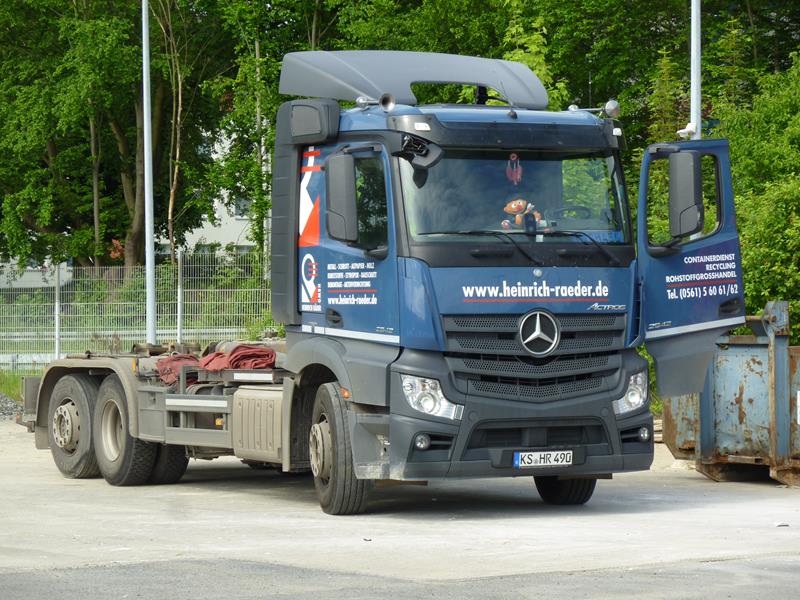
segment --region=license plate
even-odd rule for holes
[[[514,452],[514,468],[521,468],[546,467],[557,466],[565,466],[572,465],[573,459],[573,450],[561,450],[559,451]]]

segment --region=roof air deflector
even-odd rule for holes
[[[395,51],[306,51],[286,54],[283,60],[280,83],[281,94],[352,101],[361,96],[377,99],[384,93],[391,93],[399,104],[416,105],[417,101],[411,89],[413,83],[435,83],[477,85],[497,90],[516,107],[543,111],[548,105],[547,92],[538,77],[526,66],[520,63],[502,60],[434,53]]]

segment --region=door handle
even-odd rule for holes
[[[334,327],[342,327],[343,323],[343,319],[341,315],[338,311],[331,309],[327,309],[326,314],[326,322],[330,325]]]
[[[742,303],[740,297],[735,297],[721,303],[719,307],[719,316],[730,315],[739,315],[742,311]]]

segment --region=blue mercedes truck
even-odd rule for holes
[[[283,61],[280,92],[293,97],[278,110],[272,171],[271,304],[274,319],[286,325],[286,348],[278,369],[268,372],[199,373],[199,383],[165,387],[153,375],[152,356],[80,356],[54,362],[26,396],[26,419],[66,476],[83,476],[96,466],[115,485],[178,480],[188,456],[207,458],[227,454],[292,471],[311,470],[322,509],[333,514],[361,513],[373,482],[531,476],[544,502],[581,505],[590,499],[597,481],[621,472],[649,469],[653,456],[653,425],[648,394],[648,363],[638,351],[644,345],[654,360],[660,394],[675,395],[700,391],[718,335],[744,322],[743,286],[727,144],[724,140],[665,142],[643,150],[635,224],[620,160],[625,141],[614,101],[599,109],[548,110],[547,92],[525,65],[501,60],[414,52],[315,51],[288,54]],[[418,105],[412,85],[434,83],[466,86],[471,104]],[[79,409],[94,416],[78,431],[74,425]]]

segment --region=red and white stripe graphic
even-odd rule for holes
[[[310,247],[319,245],[319,229],[320,225],[319,204],[319,194],[313,201],[307,188],[314,174],[321,171],[321,166],[313,164],[320,155],[320,151],[315,149],[313,145],[309,147],[303,154],[304,163],[301,169],[302,176],[300,190],[299,221],[299,239],[298,246],[303,247]]]

